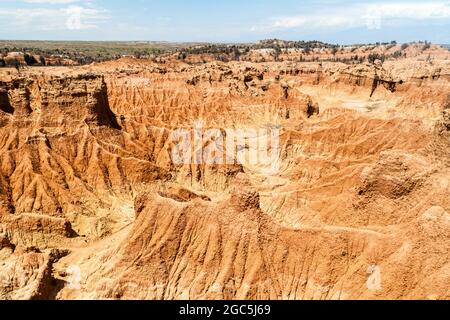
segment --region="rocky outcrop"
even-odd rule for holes
[[[28,69],[19,74],[0,72],[0,271],[0,298],[117,299],[407,299],[446,299],[449,269],[447,220],[449,211],[448,120],[447,104],[448,64],[444,61],[367,65],[346,65],[338,63],[290,63],[213,62],[191,65],[167,58],[164,64],[128,59],[74,68]],[[182,130],[191,138],[203,136],[202,142],[190,141],[191,162],[176,163],[172,152],[179,142],[173,133]],[[231,136],[233,130],[248,133],[230,154],[221,154],[221,139]],[[254,163],[248,156],[253,152],[275,153],[268,163]],[[80,271],[76,286],[70,281],[72,269]],[[278,141],[278,145],[261,143],[267,137]],[[209,163],[203,160],[208,156],[225,160]],[[381,284],[375,277],[381,272]]]
[[[362,174],[363,185],[359,191],[359,195],[366,195],[374,193],[378,193],[386,197],[395,199],[406,196],[423,183],[424,178],[427,174],[427,170],[423,170],[427,165],[427,160],[423,158],[400,152],[390,151],[381,154],[378,162],[371,167],[366,168]]]
[[[261,211],[257,203],[258,196],[254,191],[236,194],[223,202],[214,204],[200,201],[175,205],[171,201],[155,195],[146,194],[140,197],[139,212],[135,225],[123,242],[116,247],[95,256],[92,261],[79,261],[81,269],[85,272],[82,297],[89,297],[99,299],[210,299],[354,299],[358,298],[375,299],[381,298],[446,297],[442,281],[426,282],[429,277],[446,281],[446,276],[439,273],[439,268],[446,266],[445,262],[436,262],[443,253],[444,243],[440,241],[436,248],[440,250],[428,252],[428,259],[438,263],[425,272],[418,257],[424,246],[432,245],[432,240],[428,239],[418,247],[402,243],[403,234],[389,234],[346,228],[329,228],[325,230],[306,228],[295,230],[280,227]],[[442,209],[431,208],[421,218],[408,224],[406,232],[434,232],[431,225],[438,226],[438,220],[449,218]],[[382,283],[373,282],[376,287],[371,288],[369,266],[374,270],[382,270]],[[443,227],[435,233],[443,241],[448,242]],[[410,261],[407,274],[402,272],[404,261]],[[68,297],[72,297],[71,292],[67,290]],[[107,264],[103,268],[100,260]]]
[[[59,77],[47,79],[38,77],[34,78],[19,78],[9,82],[4,82],[0,83],[0,110],[13,115],[17,118],[38,117],[39,121],[39,127],[49,127],[63,125],[63,121],[83,121],[97,125],[106,125],[117,129],[119,128],[116,117],[109,108],[106,85],[102,77],[92,74],[82,74],[72,77]]]

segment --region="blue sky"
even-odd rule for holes
[[[0,0],[0,39],[49,40],[132,40],[179,41],[236,42],[247,42],[268,38],[278,38],[294,40],[319,40],[336,43],[358,43],[396,40],[400,42],[427,40],[437,43],[450,43],[450,1],[383,0],[379,1],[328,0],[316,1],[280,0],[133,0],[126,1],[110,0]]]

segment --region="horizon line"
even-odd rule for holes
[[[395,40],[387,41],[381,41],[362,43],[341,43],[337,42],[335,43],[319,40],[304,40],[300,39],[296,40],[288,40],[276,38],[267,38],[258,40],[245,42],[221,41],[181,41],[159,40],[67,40],[45,39],[0,39],[0,42],[51,42],[96,43],[153,43],[158,44],[162,43],[171,44],[212,44],[233,45],[237,45],[256,44],[261,41],[274,40],[289,42],[320,42],[326,44],[346,46],[357,45],[389,44],[395,41],[398,44],[405,44],[422,43],[427,42],[431,44],[440,45],[450,45],[450,43],[442,43],[434,42],[426,40],[416,40],[404,42],[400,42]]]

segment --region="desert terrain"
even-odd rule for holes
[[[262,44],[253,49],[215,54],[200,48],[142,58],[127,57],[84,65],[0,67],[0,299],[7,299],[291,299],[338,300],[363,299],[450,299],[450,51],[437,45],[417,44],[406,46],[397,43],[349,48],[326,47],[267,49]],[[174,161],[175,131],[182,129],[190,132],[196,128],[202,132],[215,128],[225,136],[228,130],[277,128],[279,141],[276,171],[270,164],[257,165],[241,154],[253,152],[249,137],[236,151],[236,161],[217,163],[178,163]],[[215,150],[218,141],[212,135],[199,144],[199,150]]]

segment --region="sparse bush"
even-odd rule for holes
[[[31,55],[27,53],[24,55],[24,59],[27,65],[31,66],[39,63],[38,62],[34,57],[34,56]]]
[[[279,46],[275,46],[274,51],[274,61],[277,61],[275,62],[279,61],[279,58],[282,52],[281,48]]]
[[[385,62],[386,58],[387,57],[383,54],[381,54],[373,53],[369,55],[368,58],[369,63],[374,64],[376,60],[380,60],[383,64]]]
[[[233,51],[234,59],[238,61],[240,60],[241,52],[237,47],[234,47]]]
[[[422,50],[425,51],[431,48],[431,43],[430,43],[426,41],[425,42],[425,43]]]
[[[387,46],[386,49],[387,51],[395,47],[395,45],[393,44],[391,44]]]
[[[402,52],[400,51],[395,51],[392,55],[392,57],[397,59],[402,57]]]
[[[178,60],[182,60],[184,61],[187,57],[187,53],[185,52],[179,52],[177,58]]]

